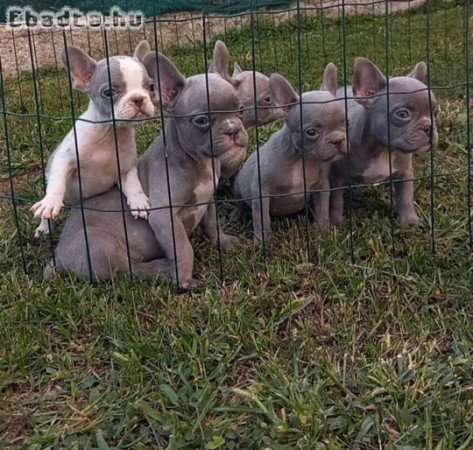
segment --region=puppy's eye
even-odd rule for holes
[[[150,92],[154,92],[155,86],[154,88],[154,83],[150,83],[148,89]]]
[[[310,137],[314,137],[318,135],[318,132],[316,128],[309,128],[305,130],[305,134]]]
[[[271,98],[268,94],[268,96],[266,96],[263,100],[264,103],[269,105],[271,102]]]
[[[243,115],[244,111],[244,107],[241,105],[239,108],[237,115],[241,118]]]
[[[114,96],[115,94],[115,90],[113,89],[107,89],[102,92],[102,96],[110,98]]]
[[[399,118],[404,120],[410,118],[410,114],[408,110],[404,109],[402,109],[397,111],[396,110],[395,115]]]
[[[201,127],[204,127],[208,125],[209,124],[209,120],[207,116],[206,115],[203,115],[193,118],[193,123]]]

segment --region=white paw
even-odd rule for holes
[[[139,194],[134,195],[127,199],[127,203],[131,211],[132,216],[135,218],[141,217],[139,218],[147,219],[148,214],[148,210],[150,207],[150,203],[148,197],[142,192],[137,193]]]
[[[63,205],[62,198],[55,196],[45,196],[44,198],[31,207],[31,211],[34,211],[34,216],[43,219],[55,219],[57,216]]]
[[[34,235],[35,238],[39,238],[42,235],[47,235],[49,234],[49,230],[48,221],[44,219],[42,219],[40,224],[36,229]]]

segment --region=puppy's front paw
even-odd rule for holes
[[[343,214],[335,213],[334,213],[330,215],[330,224],[334,226],[340,226],[343,224],[344,220]]]
[[[261,246],[263,241],[263,235],[258,233],[259,234],[254,234],[254,237],[253,242],[255,246]],[[269,230],[264,232],[264,241],[266,245],[270,240],[271,240],[272,236]]]
[[[220,243],[222,247],[226,252],[235,248],[240,244],[240,240],[238,237],[227,234],[222,233],[220,237]]]
[[[196,279],[192,278],[187,279],[181,279],[180,277],[179,282],[179,287],[186,289],[190,289],[197,286],[198,285],[198,281]]]
[[[324,233],[328,232],[330,229],[330,222],[328,218],[326,217],[324,218],[316,218],[316,224],[320,231]]]
[[[35,238],[39,238],[42,235],[48,235],[49,233],[49,227],[48,222],[46,219],[42,219],[40,224],[36,229],[34,235]]]
[[[56,218],[63,205],[62,199],[56,196],[47,196],[32,206],[31,211],[33,211],[35,217],[40,218],[44,220]]]
[[[426,221],[415,214],[411,215],[410,215],[402,217],[400,219],[401,226],[405,227],[414,226],[424,227],[428,227],[429,225]]]
[[[127,199],[127,203],[131,211],[130,211],[132,215],[135,219],[139,217],[147,220],[148,213],[148,209],[150,208],[150,203],[148,197],[142,192],[140,192]]]

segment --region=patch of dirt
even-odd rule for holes
[[[32,63],[36,67],[62,65],[60,55],[66,38],[67,43],[85,50],[95,58],[102,58],[104,54],[104,39],[100,30],[90,30],[68,31],[63,35],[62,30],[36,30],[31,33],[29,38],[26,30],[9,30],[3,24],[0,28],[0,57],[4,76],[11,76],[24,71],[32,72]],[[203,39],[203,24],[202,16],[195,13],[181,13],[161,16],[157,22],[158,50],[165,50],[174,44],[183,45]],[[130,54],[140,40],[147,39],[150,43],[154,43],[154,23],[149,23],[137,30],[112,30],[107,33],[109,54]],[[207,41],[211,40],[217,34],[224,33],[226,29],[248,25],[251,19],[248,12],[235,17],[209,16],[205,18]],[[321,9],[329,17],[336,17],[341,13],[342,5],[341,0],[311,0],[299,3],[303,15],[316,15]],[[370,0],[352,0],[344,7],[347,14],[364,13],[381,15],[385,13],[385,1],[374,2]],[[389,1],[389,11],[394,12],[415,8],[425,3],[425,0]],[[275,25],[297,15],[294,5],[291,11],[271,14],[271,18]],[[261,11],[254,14],[255,20],[269,16],[267,11]]]
[[[30,411],[27,409],[17,407],[19,403],[31,397],[33,391],[29,383],[25,382],[17,382],[10,385],[11,396],[4,396],[4,405],[0,400],[0,410],[4,407],[4,413],[5,423],[2,425],[0,434],[1,434],[2,443],[10,448],[16,448],[16,446],[21,444],[31,433],[31,428],[28,422],[28,418]],[[11,405],[10,409],[7,405],[7,401]]]
[[[20,415],[11,416],[7,423],[4,438],[5,444],[8,445],[8,448],[13,448],[12,446],[20,445],[31,434],[31,430],[28,425],[28,421],[26,416]]]
[[[10,178],[5,177],[5,178],[1,177],[0,180],[0,195],[9,196],[11,195],[11,189]],[[17,179],[17,177],[13,177],[13,181],[14,191],[18,193],[18,187],[21,185],[20,180]]]

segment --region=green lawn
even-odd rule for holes
[[[71,277],[43,282],[41,273],[50,251],[49,239],[33,240],[35,224],[28,207],[42,195],[40,146],[31,76],[22,74],[23,110],[15,78],[4,82],[8,111],[33,114],[26,118],[7,116],[20,228],[17,233],[10,199],[0,198],[0,448],[257,449],[415,449],[473,449],[473,260],[468,231],[465,66],[465,3],[435,2],[430,21],[431,80],[440,103],[439,144],[433,159],[434,178],[429,153],[416,157],[416,201],[419,213],[428,220],[434,211],[435,254],[430,230],[400,228],[392,218],[388,185],[353,191],[352,239],[348,225],[323,236],[302,217],[273,222],[275,238],[263,253],[253,247],[250,226],[227,223],[231,206],[229,192],[219,193],[221,225],[242,237],[243,245],[237,252],[222,255],[224,286],[220,281],[219,252],[198,235],[194,236],[195,274],[201,284],[191,292],[177,291],[166,278],[151,278],[141,281],[123,278],[94,286]],[[347,80],[351,79],[354,56],[368,56],[385,69],[385,17],[351,16],[345,22],[346,40],[342,39],[340,21],[317,16],[300,20],[303,91],[318,88],[326,61],[336,62],[343,80],[343,50],[346,46]],[[296,22],[273,26],[262,19],[255,24],[257,67],[268,73],[280,71],[298,86]],[[406,74],[418,60],[427,60],[427,13],[422,10],[390,17],[389,74]],[[41,70],[39,82],[43,115],[70,116],[64,71]],[[202,43],[173,48],[167,53],[186,76],[203,70]],[[251,29],[229,30],[224,38],[234,59],[247,69],[252,65],[244,56],[251,51]],[[69,120],[42,118],[41,139],[47,157],[71,125]],[[10,193],[4,134],[1,136],[1,193]],[[137,146],[142,153],[156,135],[156,123],[139,129]],[[259,140],[264,143],[279,124],[260,129]],[[22,270],[20,239],[26,261],[27,275]],[[252,132],[251,149],[257,146]]]

